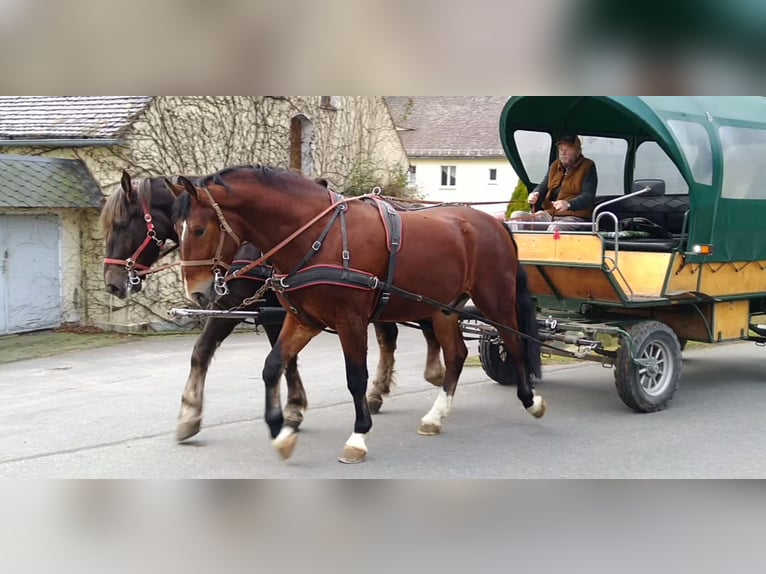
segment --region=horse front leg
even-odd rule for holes
[[[395,352],[398,335],[398,326],[394,323],[373,323],[379,348],[379,357],[376,375],[372,385],[372,389],[367,397],[368,404],[371,414],[378,414],[383,406],[384,398],[390,394],[394,379]]]
[[[204,399],[204,391],[206,376],[210,363],[218,347],[232,332],[241,321],[237,319],[216,319],[212,318],[207,321],[203,330],[195,343],[191,359],[191,368],[182,397],[182,403],[179,415],[176,438],[179,443],[183,442],[195,436],[200,432]]]
[[[366,437],[372,427],[372,419],[366,396],[368,379],[367,360],[367,351],[368,335],[367,324],[360,321],[356,321],[349,324],[336,326],[343,350],[346,366],[347,386],[354,400],[355,412],[355,422],[354,431],[345,445],[343,453],[339,460],[343,464],[355,464],[363,462],[366,458],[368,451],[366,444]]]
[[[461,333],[457,316],[446,316],[440,313],[434,317],[433,323],[435,340],[443,350],[446,368],[442,388],[432,408],[422,419],[417,433],[424,436],[436,436],[441,434],[444,421],[451,411],[457,386],[468,352]]]
[[[288,314],[277,341],[266,360],[263,372],[263,377],[266,391],[265,404],[265,419],[270,431],[274,447],[285,460],[291,458],[297,443],[297,426],[286,425],[281,406],[279,382],[288,364],[296,358],[298,354],[320,331],[316,329],[307,327],[298,321],[294,315]]]
[[[288,393],[287,401],[284,414],[285,424],[298,430],[304,419],[304,415],[308,407],[308,402],[304,386],[297,365],[297,355],[287,363],[285,369],[285,377],[287,385]],[[272,348],[274,347],[278,339],[282,329],[282,325],[269,325],[264,327]]]

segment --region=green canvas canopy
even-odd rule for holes
[[[636,96],[559,96],[553,97],[515,96],[510,98],[501,115],[500,134],[505,151],[514,168],[528,186],[532,185],[515,137],[516,132],[547,132],[553,141],[563,132],[573,132],[582,135],[623,139],[628,143],[624,192],[628,193],[633,179],[634,155],[641,142],[655,141],[677,168],[689,187],[690,204],[688,245],[713,245],[713,255],[699,258],[711,262],[766,260],[766,242],[759,239],[766,235],[766,182],[761,175],[760,165],[766,158],[766,98],[758,96],[704,97]]]

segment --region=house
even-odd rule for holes
[[[211,173],[233,165],[266,164],[294,168],[311,177],[325,177],[341,190],[348,181],[373,181],[385,185],[390,174],[406,169],[407,158],[382,96],[5,96],[0,98],[0,213],[0,334],[55,327],[63,323],[87,324],[125,330],[159,330],[181,326],[168,319],[168,308],[186,306],[177,269],[152,276],[142,293],[124,302],[105,293],[103,282],[103,240],[97,223],[102,198],[118,188],[123,168],[135,176]]]
[[[410,185],[416,188],[423,199],[448,202],[498,202],[492,205],[476,205],[478,209],[492,213],[503,212],[519,179],[505,156],[499,133],[500,116],[509,96],[388,96],[386,100],[410,161]]]

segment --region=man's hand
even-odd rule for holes
[[[555,202],[554,201],[553,206],[556,212],[560,212],[569,211],[571,206],[569,202],[564,200],[559,200]]]

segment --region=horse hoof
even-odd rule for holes
[[[380,411],[383,405],[383,400],[379,397],[371,396],[367,398],[369,411],[373,415],[379,414]]]
[[[368,453],[360,448],[346,446],[344,449],[343,455],[338,459],[340,463],[348,465],[358,464],[364,462]]]
[[[298,436],[295,432],[280,440],[278,438],[274,443],[275,447],[277,451],[284,460],[289,460],[294,453],[297,444]]]
[[[192,420],[183,421],[178,423],[176,438],[178,443],[182,443],[198,434],[201,429],[201,419],[194,419]]]
[[[439,436],[441,433],[441,426],[433,423],[421,423],[417,433],[422,436]]]
[[[533,416],[538,419],[542,419],[547,411],[547,404],[541,396],[535,396],[533,406],[526,410]]]

